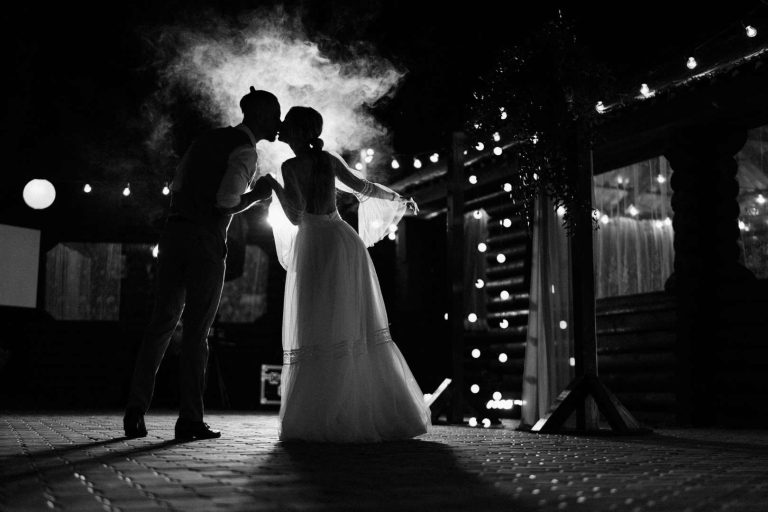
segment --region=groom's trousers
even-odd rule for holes
[[[137,357],[129,395],[128,408],[137,408],[144,412],[148,409],[153,395],[156,374],[179,320],[184,312],[180,360],[180,418],[192,421],[201,421],[203,417],[203,398],[208,357],[207,335],[217,311],[224,281],[226,246],[220,236],[189,221],[171,218],[168,222],[159,243],[159,263],[155,303],[151,319],[144,335]]]

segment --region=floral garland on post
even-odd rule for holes
[[[595,108],[596,99],[607,94],[614,81],[605,67],[597,63],[577,41],[572,26],[560,16],[557,20],[549,22],[515,46],[503,50],[495,66],[485,75],[480,78],[468,110],[466,130],[472,140],[489,140],[493,134],[514,142],[520,171],[512,177],[512,200],[520,209],[530,228],[533,221],[535,199],[542,191],[551,197],[556,207],[565,207],[564,224],[570,235],[580,219],[586,219],[586,212],[592,212],[593,227],[597,225],[590,199],[576,195],[576,181],[580,173],[589,170],[589,150],[595,142],[595,128],[599,115]]]

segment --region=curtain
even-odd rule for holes
[[[660,156],[607,172],[593,178],[594,204],[599,216],[599,228],[596,233],[594,243],[595,250],[596,294],[597,298],[661,291],[672,272],[674,259],[671,198],[672,191],[669,185],[671,169],[667,160]]]
[[[484,331],[488,329],[487,320],[486,295],[486,254],[478,250],[478,243],[488,243],[488,213],[483,209],[479,209],[464,215],[464,245],[465,249],[464,260],[464,305],[465,309],[464,324],[466,330]],[[476,321],[471,321],[470,314],[476,315]]]
[[[574,375],[570,364],[573,348],[569,239],[563,226],[562,217],[555,210],[551,199],[543,195],[536,200],[533,231],[529,314],[525,355],[522,397],[522,425],[532,425],[547,412],[557,396],[569,383]]]
[[[45,298],[46,310],[55,318],[61,320],[88,320],[111,321],[118,320],[120,309],[121,283],[123,264],[121,244],[104,244],[62,243],[49,250],[46,256],[46,291]]]

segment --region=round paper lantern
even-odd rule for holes
[[[28,206],[34,209],[44,209],[50,206],[54,201],[56,196],[56,192],[52,183],[44,179],[33,179],[27,183],[23,190],[23,199]]]

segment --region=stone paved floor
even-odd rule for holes
[[[653,435],[633,438],[540,435],[502,429],[438,426],[417,440],[370,445],[344,445],[280,444],[277,439],[277,416],[269,413],[210,414],[206,421],[225,432],[221,440],[176,443],[172,440],[174,417],[170,414],[151,414],[147,419],[150,436],[130,441],[116,436],[122,435],[120,413],[0,414],[0,511],[38,510],[111,511],[283,510],[288,511],[424,511],[493,510],[516,511],[544,510],[599,511],[768,511],[768,431],[704,430],[682,429],[656,431]]]

